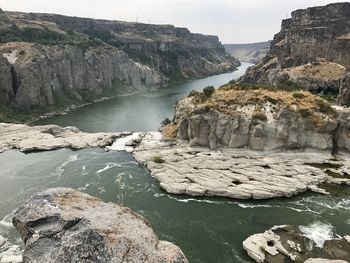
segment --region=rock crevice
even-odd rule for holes
[[[71,189],[63,188],[54,188],[35,195],[28,200],[26,204],[15,213],[13,222],[25,243],[25,250],[23,256],[23,263],[44,262],[52,263],[65,262],[140,262],[189,263],[180,248],[169,242],[159,240],[145,219],[128,208],[111,203],[105,203],[98,199]]]

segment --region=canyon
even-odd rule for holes
[[[234,70],[239,65],[238,61],[227,54],[217,37],[194,34],[184,28],[177,28],[173,26],[153,25],[60,16],[60,15],[7,12],[0,10],[1,31],[0,48],[1,99],[2,119],[11,118],[12,111],[16,116],[16,109],[25,113],[50,111],[56,107],[63,108],[73,105],[77,105],[92,101],[97,98],[107,96],[114,96],[118,93],[127,93],[163,87],[171,82],[207,76]],[[126,86],[123,92],[121,83]]]
[[[349,62],[348,35],[350,3],[339,3],[292,12],[292,18],[282,21],[282,31],[276,35],[266,56],[239,80],[219,81],[213,86],[211,78],[196,81],[176,93],[173,85],[163,90],[170,82],[200,77],[234,70],[240,63],[227,54],[217,37],[192,34],[187,29],[164,25],[152,25],[32,13],[0,11],[0,47],[1,105],[6,110],[30,112],[42,108],[81,104],[127,92],[145,91],[149,92],[101,101],[101,112],[92,116],[88,110],[96,104],[80,108],[80,114],[68,113],[64,125],[53,125],[63,119],[53,117],[43,120],[42,126],[7,123],[0,123],[0,190],[1,207],[0,212],[0,262],[81,262],[139,262],[143,261],[176,263],[197,262],[244,262],[251,260],[258,262],[349,262],[349,193],[350,179],[349,108],[330,103],[319,96],[339,94],[337,104],[348,105]],[[129,111],[134,111],[140,120],[152,123],[149,127],[132,132],[134,123],[115,105],[123,102]],[[159,131],[160,109],[168,112],[176,100],[174,114],[163,121]],[[98,131],[89,134],[87,127]],[[89,124],[82,128],[81,122]],[[331,222],[334,227],[322,222]]]
[[[240,61],[242,62],[257,63],[263,58],[264,58],[269,50],[270,45],[272,41],[268,41],[264,42],[255,43],[241,44],[224,44],[224,46],[227,52],[232,56],[236,58]]]

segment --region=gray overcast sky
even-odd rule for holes
[[[195,32],[206,34],[218,35],[223,43],[242,43],[257,42],[272,39],[273,35],[279,31],[281,20],[291,13],[294,10],[307,7],[326,4],[341,1],[319,0],[202,0],[0,0],[0,7],[5,10],[12,11],[39,12],[57,13],[66,15],[129,21],[135,21],[137,16],[140,22],[160,24],[173,24],[177,26],[186,27]]]

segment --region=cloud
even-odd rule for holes
[[[0,0],[0,5],[2,9],[12,11],[39,12],[57,13],[67,15],[109,19],[127,21],[136,21],[137,18],[140,22],[163,24],[173,24],[177,26],[188,27],[191,31],[206,34],[211,34],[218,35],[223,43],[238,43],[263,41],[272,39],[273,35],[279,31],[281,20],[289,15],[294,10],[311,6],[322,5],[339,1],[319,0],[217,0],[101,0]]]

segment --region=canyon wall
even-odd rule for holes
[[[189,30],[168,25],[153,25],[61,16],[61,15],[7,12],[0,10],[0,85],[0,106],[13,108],[28,112],[33,106],[43,107],[54,105],[79,104],[115,93],[121,81],[133,91],[162,87],[170,81],[201,77],[233,70],[239,65],[238,61],[227,54],[216,36],[207,36],[191,33]]]
[[[159,70],[165,76],[171,79],[177,79],[196,78],[223,72],[234,69],[239,63],[236,59],[229,56],[226,52],[224,47],[220,42],[218,37],[192,33],[186,28],[179,28],[172,25],[158,25],[105,20],[99,19],[81,18],[50,14],[21,13],[17,12],[6,12],[10,17],[20,23],[35,23],[39,22],[50,23],[56,25],[61,29],[68,32],[77,32],[88,36],[91,38],[97,38],[108,44],[118,48],[126,52],[133,60],[149,66],[154,69]]]
[[[309,74],[317,76],[311,81],[311,90],[319,93],[328,91],[328,79],[337,81],[337,93],[342,80],[346,74],[334,75],[333,70],[340,66],[348,70],[350,66],[350,2],[339,3],[331,4],[326,6],[314,7],[309,8],[292,12],[291,18],[282,21],[281,31],[275,35],[271,44],[269,52],[262,60],[262,61],[247,71],[241,80],[242,82],[259,83],[267,83],[275,85],[293,83],[308,90],[310,86],[302,80]],[[333,63],[327,66],[330,70],[317,75],[319,72],[318,66],[322,63],[328,63]],[[307,70],[292,73],[285,70],[299,66],[307,66]]]

